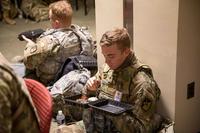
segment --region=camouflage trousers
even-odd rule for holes
[[[98,112],[96,112],[90,109],[85,109],[83,113],[83,120],[85,127],[86,132],[89,133],[121,133],[118,131],[117,130],[113,124],[112,120],[111,119],[112,116],[108,116],[101,114]]]
[[[10,1],[12,0],[2,0],[0,1],[1,3],[0,2],[2,10],[11,10],[11,4],[14,4]]]
[[[9,0],[0,0],[0,5],[1,3],[0,8],[0,9],[3,13],[5,11],[9,12],[9,14],[10,18],[14,18],[18,15],[18,11],[16,7],[15,8],[15,3],[14,3]]]

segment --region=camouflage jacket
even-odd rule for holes
[[[37,40],[38,41],[34,44],[36,45],[28,46],[28,44],[24,52],[24,63],[26,67],[27,68],[31,70],[36,70],[36,74],[40,81],[46,85],[50,83],[55,77],[56,73],[57,73],[61,66],[68,57],[82,53],[88,53],[88,55],[91,55],[92,51],[92,43],[83,40],[88,40],[87,36],[84,33],[82,38],[75,32],[74,32],[76,28],[82,29],[78,26],[76,26],[72,25],[69,29],[52,29],[48,30],[41,35]],[[82,46],[87,46],[89,47],[84,47]],[[84,38],[85,36],[85,39],[81,39]]]
[[[133,133],[137,132],[146,133],[151,133],[153,130],[153,121],[152,123],[153,116],[154,112],[155,114],[156,103],[159,98],[160,94],[160,90],[157,85],[154,79],[150,68],[142,66],[136,58],[134,54],[130,54],[125,61],[121,66],[121,67],[116,70],[111,70],[106,64],[102,73],[98,73],[96,76],[101,79],[101,86],[98,91],[98,98],[107,98],[127,103],[134,105],[132,112],[128,114],[124,114],[120,116],[112,118],[112,120],[116,128],[122,133]]]
[[[35,108],[32,103],[29,92],[28,91],[25,87],[25,85],[22,79],[19,79],[13,71],[8,65],[8,64],[5,59],[0,52],[0,133],[39,133],[39,121]]]

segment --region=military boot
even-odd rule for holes
[[[3,14],[3,21],[8,24],[12,25],[16,24],[16,21],[10,18],[9,13],[9,11],[4,11]]]

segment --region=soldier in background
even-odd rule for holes
[[[29,71],[26,77],[32,78],[42,83],[47,86],[53,81],[56,75],[64,62],[68,57],[81,54],[86,55],[93,55],[93,44],[90,40],[92,39],[91,34],[84,32],[87,29],[83,29],[77,25],[71,25],[72,17],[72,10],[71,6],[68,2],[64,1],[57,1],[59,2],[52,3],[49,7],[49,15],[50,21],[52,28],[47,30],[34,42],[24,36],[24,39],[28,42],[26,47],[24,51],[24,63],[26,67]],[[84,34],[80,38],[75,31],[80,31]]]
[[[32,103],[31,97],[22,79],[18,78],[14,72],[9,65],[9,64],[0,52],[0,132],[3,133],[19,132],[24,133],[38,133],[40,132],[39,127],[39,123],[36,114],[35,108]]]
[[[49,10],[48,6],[52,3],[60,0],[21,0],[20,7],[21,11],[22,10],[25,17],[25,18],[29,18],[37,22],[45,20],[48,20],[49,18],[48,14]],[[67,1],[69,0],[64,0]]]
[[[1,0],[0,3],[1,1],[0,5],[1,3],[2,16],[2,20],[6,23],[12,25],[16,24],[16,21],[12,19],[15,18],[17,16],[17,12],[18,13],[16,8],[15,7],[15,3],[13,1],[9,0]]]
[[[100,41],[100,45],[105,59],[105,65],[101,73],[100,70],[96,75],[88,80],[86,84],[86,88],[85,95],[93,91],[97,91],[97,97],[101,99],[102,98],[110,99],[131,104],[133,105],[133,110],[129,113],[125,113],[122,115],[114,117],[106,117],[98,113],[92,112],[93,115],[90,116],[90,113],[85,113],[84,119],[83,119],[86,127],[87,133],[99,132],[103,133],[109,132],[132,133],[150,133],[154,132],[157,125],[154,120],[154,116],[157,102],[159,98],[160,94],[160,90],[158,87],[156,82],[153,77],[151,69],[147,66],[140,63],[136,57],[134,53],[130,48],[130,38],[128,33],[126,29],[122,28],[123,29],[117,29],[106,32],[102,37]],[[109,126],[105,123],[109,123]],[[89,112],[92,110],[88,110]]]
[[[41,0],[21,0],[20,7],[20,8],[23,13],[25,18],[29,18],[37,22],[45,20],[46,20],[50,19],[48,17],[48,5],[47,5]]]

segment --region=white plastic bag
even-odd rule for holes
[[[174,124],[176,123],[172,122],[169,124],[164,126],[164,128],[157,132],[160,133],[174,133]]]

